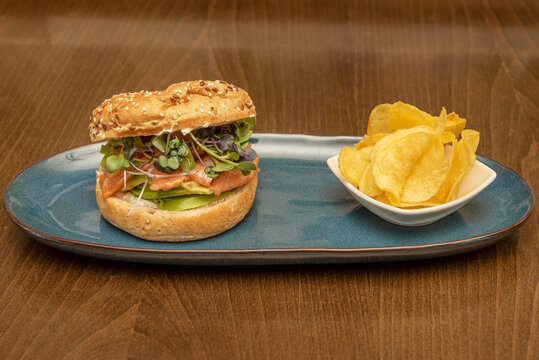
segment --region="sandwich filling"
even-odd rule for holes
[[[128,193],[138,198],[128,215],[133,211],[142,199],[153,202],[162,210],[182,211],[203,206],[227,196],[235,190],[251,181],[259,170],[258,165],[259,158],[250,143],[251,129],[256,125],[256,117],[252,116],[224,125],[199,129],[188,132],[182,131],[151,136],[142,136],[112,139],[102,146],[100,152],[104,155],[98,173],[98,179],[103,199],[116,195],[123,197]]]

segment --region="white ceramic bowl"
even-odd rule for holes
[[[461,184],[457,198],[450,202],[440,205],[426,208],[416,209],[401,209],[378,201],[364,194],[351,184],[344,179],[339,169],[338,162],[338,154],[327,160],[327,164],[336,177],[341,181],[346,188],[353,196],[357,200],[366,208],[381,218],[389,222],[400,225],[411,226],[418,226],[430,224],[457,210],[471,200],[490,184],[496,177],[496,172],[477,160],[473,167],[463,180]]]

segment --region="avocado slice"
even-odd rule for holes
[[[144,183],[147,177],[146,175],[135,175],[126,181],[126,186],[124,191],[126,191],[131,189],[139,185]]]
[[[228,191],[222,193],[219,195],[210,194],[212,195],[198,195],[180,196],[178,197],[159,199],[153,201],[157,203],[158,207],[163,210],[167,210],[178,211],[187,210],[203,206],[220,199],[228,195],[234,191]]]
[[[199,194],[205,194],[209,195],[212,194],[211,189],[202,186],[194,181],[191,181],[180,184],[178,187],[168,190],[159,190],[155,191],[150,189],[147,187],[144,192],[141,198],[148,200],[152,200],[168,198],[186,195]],[[130,190],[130,191],[134,196],[139,197],[142,186],[138,185]]]

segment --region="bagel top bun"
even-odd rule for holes
[[[221,125],[256,115],[254,104],[248,94],[240,88],[220,80],[213,81],[197,80],[173,84],[163,91],[146,91],[118,94],[106,100],[91,113],[89,131],[90,137],[93,142],[116,138],[153,135],[183,130],[186,133],[199,128]]]

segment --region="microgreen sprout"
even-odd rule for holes
[[[195,167],[195,162],[192,154],[184,140],[179,140],[177,136],[172,139],[171,140],[169,135],[167,138],[164,155],[160,155],[154,163],[154,167],[161,172],[170,173],[176,172],[181,167],[184,172],[187,172],[191,170]]]
[[[141,199],[145,189],[149,181],[150,177],[147,177],[145,181],[139,196],[138,197],[136,201],[133,206],[127,214],[127,216],[130,216],[131,214],[135,209],[139,203]]]

